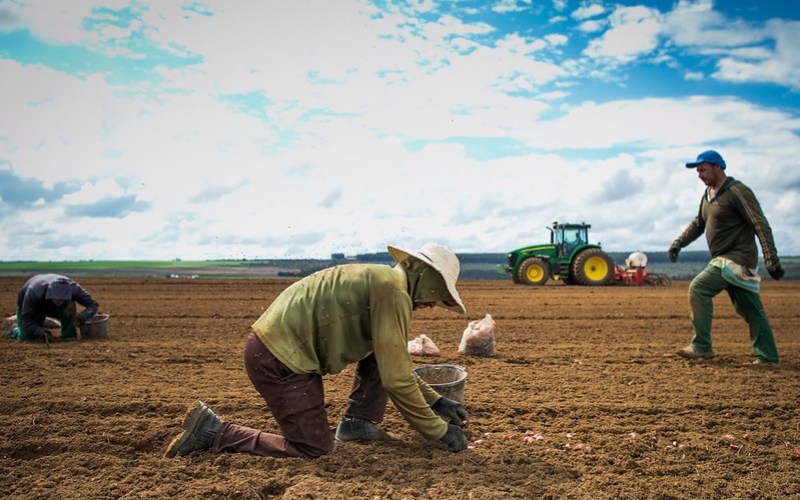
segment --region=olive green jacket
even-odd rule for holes
[[[765,266],[772,270],[780,264],[771,229],[753,192],[741,182],[729,176],[713,199],[708,200],[708,189],[702,198],[698,214],[677,239],[672,244],[680,248],[687,246],[705,232],[711,257],[723,257],[748,268],[755,269],[758,265],[758,255],[755,237],[757,236],[761,244]]]
[[[349,264],[322,270],[291,285],[276,298],[267,310],[251,327],[266,346],[279,360],[296,373],[337,374],[348,365],[360,361],[374,352],[382,384],[396,407],[413,428],[427,439],[440,439],[447,432],[447,423],[432,411],[431,406],[441,397],[415,374],[407,348],[409,328],[413,310],[406,271],[400,266],[364,264]]]

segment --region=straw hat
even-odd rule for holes
[[[399,264],[408,258],[412,257],[430,266],[440,274],[443,278],[449,293],[455,303],[454,305],[442,304],[445,308],[465,314],[466,310],[461,298],[456,289],[456,284],[460,270],[460,265],[457,256],[449,249],[441,245],[433,243],[427,243],[417,252],[408,251],[392,246],[388,246],[388,250],[393,259]]]

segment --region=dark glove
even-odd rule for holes
[[[82,316],[77,316],[74,322],[74,323],[76,327],[80,327],[84,325],[86,322],[86,318],[80,317]]]
[[[769,269],[768,270],[769,275],[775,280],[779,280],[784,276],[785,272],[780,264],[779,264],[773,268]]]
[[[675,262],[678,260],[678,256],[680,251],[680,247],[676,245],[673,244],[669,249],[668,251],[668,255],[670,262]]]
[[[440,439],[447,447],[448,451],[453,452],[459,452],[467,449],[468,443],[467,439],[460,427],[452,424],[448,424],[448,429],[446,434]]]
[[[49,330],[42,330],[42,332],[40,336],[36,337],[37,339],[45,342],[48,343],[51,341],[53,341],[54,337],[51,331]],[[34,335],[35,337],[35,332]]]
[[[461,426],[465,424],[468,416],[468,414],[464,407],[459,403],[455,401],[442,397],[435,403],[431,407],[434,411],[438,413],[443,417],[450,420],[450,422],[458,426]]]

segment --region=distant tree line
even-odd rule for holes
[[[330,259],[224,259],[192,262],[175,259],[171,261],[118,261],[6,262],[0,261],[0,276],[21,276],[44,272],[58,272],[68,274],[99,276],[138,276],[189,275],[201,277],[274,276],[289,278],[299,278],[332,266],[351,263],[369,263],[393,265],[394,261],[388,252],[360,254],[350,257],[340,253],[331,254]],[[674,280],[690,280],[705,267],[710,258],[707,251],[682,251],[678,263],[669,263],[666,251],[646,253],[648,257],[647,272],[666,274]],[[458,253],[461,265],[460,278],[474,280],[508,280],[510,276],[496,272],[497,265],[506,263],[506,253]],[[800,279],[800,257],[780,256],[786,279]],[[616,264],[623,266],[631,252],[608,252]],[[758,269],[763,279],[770,280],[762,262]]]

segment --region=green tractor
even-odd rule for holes
[[[611,257],[597,244],[590,244],[588,240],[588,229],[592,226],[585,223],[562,223],[554,222],[552,228],[548,227],[551,233],[551,240],[549,244],[531,245],[514,250],[507,254],[508,264],[497,265],[497,271],[501,274],[510,274],[514,283],[535,286],[544,285],[550,278],[561,279],[566,283],[588,286],[602,286],[614,283],[616,265]]]

